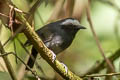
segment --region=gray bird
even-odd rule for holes
[[[54,22],[48,24],[37,30],[36,32],[42,40],[46,46],[56,54],[57,54],[63,51],[70,46],[72,42],[75,37],[75,36],[78,31],[78,30],[82,29],[86,29],[85,27],[81,26],[81,25],[78,20],[77,20],[73,18],[67,18],[65,19],[64,19]],[[32,49],[32,53],[30,54],[34,57],[32,58],[30,57],[27,64],[31,69],[33,66],[38,53],[34,47],[33,45]],[[25,44],[25,45],[29,43],[31,43],[27,41]]]

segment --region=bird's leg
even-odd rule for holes
[[[68,70],[67,66],[63,63],[61,63],[64,67],[66,75],[68,72]]]
[[[52,61],[54,64],[54,62],[56,58],[56,54],[51,50],[50,51],[52,54]]]
[[[50,51],[52,54],[52,62],[54,62],[56,58],[56,54],[51,50]],[[68,69],[66,65],[64,63],[60,63],[64,66],[65,70],[65,73],[68,73]]]

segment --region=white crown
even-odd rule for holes
[[[66,20],[60,24],[63,25],[67,25],[71,24],[76,25],[80,25],[79,21],[74,19],[75,20],[71,19],[68,19]]]

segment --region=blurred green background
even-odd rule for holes
[[[74,13],[76,12],[81,14],[83,14],[79,16],[81,17],[77,17],[76,13],[72,15],[74,16],[80,19],[81,24],[87,28],[86,30],[82,30],[78,32],[71,46],[63,52],[57,56],[59,60],[67,65],[69,69],[78,75],[84,74],[86,72],[99,60],[103,60],[103,58],[101,55],[91,31],[89,24],[87,20],[86,12],[85,7],[85,0],[74,0],[76,1],[74,5],[74,6],[77,6],[72,9],[77,10],[76,8],[83,8],[82,12],[76,11],[74,11]],[[119,24],[120,26],[120,11],[117,10],[120,9],[120,1],[118,0],[91,0],[91,18],[93,23],[94,29],[96,33],[102,47],[107,57],[113,54],[114,54],[115,51],[119,49],[120,43],[120,32],[119,34],[120,29]],[[39,29],[39,28],[48,23],[49,19],[50,19],[51,15],[55,13],[55,4],[59,3],[61,1],[57,0],[49,0],[48,4],[46,6],[44,1],[41,5],[40,5],[36,11],[34,16],[34,20],[35,30]],[[42,59],[40,59],[40,55],[37,60],[37,61],[42,68],[46,76],[52,79],[56,74],[52,68]],[[36,0],[12,0],[17,7],[22,10],[26,12],[28,11],[30,7],[34,4]],[[16,39],[13,40],[15,41],[16,45],[17,55],[24,60],[26,60],[26,57],[27,55],[25,51]],[[0,40],[3,44],[6,41],[11,34],[11,33],[7,28],[3,27],[2,28],[0,35]],[[15,58],[14,56],[10,55],[9,58],[16,72],[19,71],[19,70],[21,66],[21,63],[18,59],[18,63],[16,63]],[[8,52],[13,51],[14,51],[13,43],[15,43],[12,41],[5,46],[5,48]],[[23,33],[18,35],[19,38],[24,44],[26,40],[27,40]],[[115,62],[115,68],[118,73],[119,71],[119,60],[118,58]],[[37,72],[39,75],[43,76],[42,72],[34,66],[34,68]],[[27,48],[30,52],[30,47],[28,47]],[[2,70],[4,69],[0,68],[1,71],[4,71]],[[58,18],[54,20],[54,21],[59,19]],[[65,14],[61,12],[60,14]],[[3,65],[3,62],[0,63]],[[58,17],[61,18],[61,17],[62,16]],[[31,75],[30,72],[29,75]],[[83,5],[78,5],[81,4]]]

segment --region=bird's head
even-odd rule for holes
[[[68,19],[61,20],[60,24],[62,28],[63,29],[68,32],[75,34],[78,30],[83,29],[87,29],[83,26],[82,26],[78,20],[73,18],[66,18]]]

